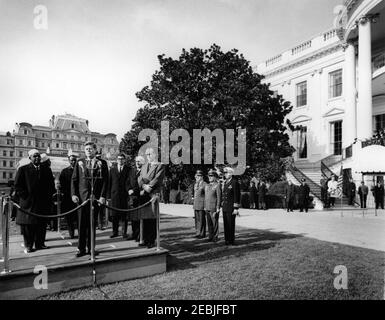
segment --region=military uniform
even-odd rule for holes
[[[195,221],[196,235],[196,237],[203,238],[206,236],[206,229],[205,206],[205,190],[206,184],[203,180],[199,182],[195,182],[194,187],[194,194],[193,205]]]
[[[231,179],[224,181],[222,189],[222,208],[223,212],[224,232],[226,244],[234,244],[235,236],[235,222],[236,216],[233,214],[234,210],[238,210],[240,206],[240,187],[239,183],[236,179],[232,177]]]
[[[218,239],[219,231],[218,218],[219,220],[219,213],[221,205],[221,198],[222,194],[220,184],[215,181],[214,182],[207,184],[205,188],[205,207],[207,223],[208,227],[209,241],[214,241],[215,243]]]

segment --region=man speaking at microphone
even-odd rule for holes
[[[96,151],[96,144],[93,142],[86,142],[84,145],[85,158],[79,159],[75,166],[72,177],[71,188],[72,201],[78,205],[90,198],[92,185],[91,184],[93,181],[93,191],[94,199],[99,201],[100,203],[105,204],[108,185],[108,167],[106,161],[95,157]],[[79,213],[78,228],[79,235],[78,252],[76,256],[80,257],[91,253],[91,237],[90,214],[89,205],[82,207]],[[93,202],[94,208],[94,236],[96,233],[96,218],[100,209],[100,206]],[[87,246],[88,251],[86,254],[86,247]]]

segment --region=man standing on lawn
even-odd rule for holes
[[[209,180],[209,184],[206,185],[205,190],[205,206],[209,237],[208,241],[218,242],[219,228],[218,221],[220,212],[221,202],[221,187],[217,180],[218,178],[217,172],[214,170],[210,170],[208,174]]]
[[[223,186],[222,195],[222,206],[224,227],[225,243],[227,245],[235,245],[235,224],[236,216],[239,215],[240,199],[240,186],[238,181],[233,177],[234,171],[232,168],[228,167],[224,169],[225,179]]]
[[[194,185],[193,207],[195,220],[196,238],[201,239],[206,237],[206,214],[204,209],[205,203],[205,190],[206,184],[203,179],[203,173],[201,170],[197,170],[195,176],[196,181]]]

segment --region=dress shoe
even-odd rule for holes
[[[81,257],[86,255],[86,252],[84,251],[79,251],[76,255],[76,257]]]
[[[155,247],[155,243],[151,243],[147,245],[147,248],[151,249],[151,248]]]
[[[139,247],[146,247],[147,245],[147,243],[139,243]]]
[[[98,256],[99,254],[99,252],[95,251],[94,256]],[[91,253],[88,249],[87,254],[87,255],[91,255]]]
[[[231,243],[229,241],[225,241],[225,245],[229,245]]]
[[[36,247],[36,250],[40,250],[49,249],[49,247],[45,245],[40,246]]]
[[[217,238],[213,238],[212,241],[213,242],[215,243],[219,241],[219,239]]]
[[[118,234],[112,234],[110,237],[111,239],[114,238],[118,237]]]
[[[127,239],[128,241],[128,237],[129,238],[127,234],[123,234],[122,237],[123,239]]]
[[[28,249],[24,249],[24,253],[26,254],[31,253],[35,251],[33,248],[26,248]]]

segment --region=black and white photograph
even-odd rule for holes
[[[385,300],[385,0],[0,0],[0,300],[82,301],[89,300],[143,302],[137,313],[138,319],[245,319],[246,301],[310,301]]]

